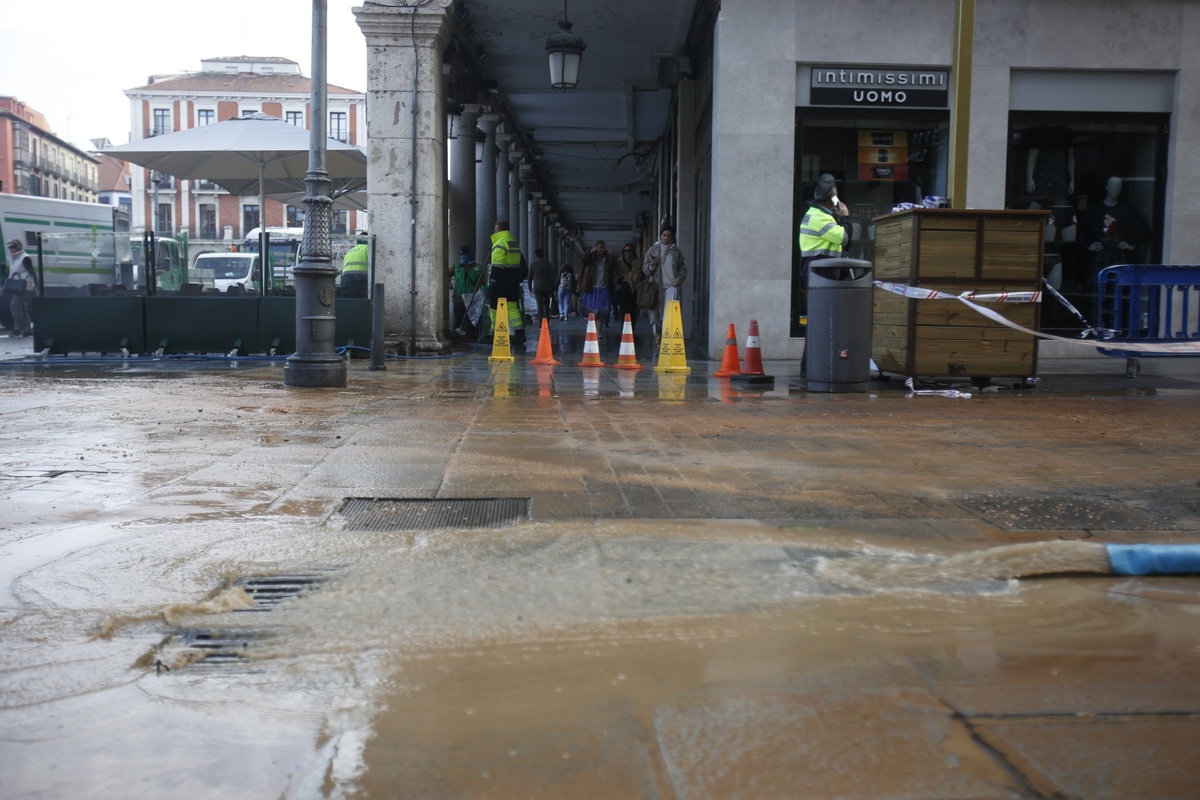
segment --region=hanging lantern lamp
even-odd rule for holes
[[[573,89],[577,86],[582,55],[587,46],[583,38],[571,32],[572,24],[567,18],[567,4],[564,0],[564,11],[562,19],[558,21],[560,32],[548,38],[545,45],[549,60],[551,87],[557,89]]]

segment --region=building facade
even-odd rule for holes
[[[1097,270],[1115,258],[1125,263],[1196,263],[1200,256],[1200,191],[1200,64],[1190,45],[1200,34],[1200,5],[1182,0],[1029,3],[1022,0],[975,0],[971,66],[958,76],[968,91],[953,94],[956,0],[919,0],[897,5],[880,21],[878,4],[865,0],[820,4],[794,0],[752,0],[721,5],[705,49],[707,74],[693,84],[697,114],[677,121],[699,144],[687,184],[712,187],[701,200],[709,228],[695,246],[708,250],[702,298],[693,297],[694,324],[714,354],[726,322],[758,318],[766,358],[795,358],[804,346],[792,300],[798,221],[821,173],[839,178],[841,199],[852,208],[856,240],[850,255],[872,258],[874,218],[901,202],[921,202],[924,197],[949,195],[951,116],[957,112],[966,126],[966,194],[950,200],[959,209],[1049,209],[1045,271],[1089,315]],[[1106,227],[1116,226],[1133,249],[1113,253],[1104,241]],[[1042,329],[1068,331],[1047,301],[1042,310]],[[1042,353],[1089,351],[1044,341]],[[777,179],[790,166],[791,181]]]
[[[685,4],[649,3],[660,14],[685,9],[687,71],[675,84],[667,124],[653,151],[655,221],[671,221],[690,263],[681,303],[687,336],[712,357],[721,353],[728,324],[757,320],[765,359],[798,359],[804,350],[803,294],[797,285],[797,229],[819,176],[831,172],[854,217],[854,257],[873,258],[875,220],[902,203],[942,197],[955,209],[1047,209],[1045,273],[1089,313],[1097,270],[1114,257],[1126,263],[1195,263],[1200,260],[1200,146],[1200,62],[1190,44],[1200,36],[1200,5],[1192,0],[1055,0],[918,0],[884,7],[875,0],[818,3],[811,0],[701,0]],[[418,129],[392,112],[371,119],[371,227],[389,238],[381,248],[377,271],[399,289],[388,297],[440,296],[438,263],[445,261],[443,176],[450,158],[449,196],[458,196],[454,150],[437,147],[443,131],[436,124]],[[470,10],[476,28],[493,24],[488,6],[441,0],[407,16],[371,5],[355,11],[368,42],[370,93],[375,110],[398,108],[409,86],[420,86],[418,109],[435,121],[444,85],[435,59]],[[497,108],[480,101],[467,111],[486,145],[473,192],[476,219],[506,218],[506,208],[532,208],[529,230],[559,230],[547,238],[556,261],[572,257],[570,232],[555,224],[554,195],[499,173],[508,145],[496,131]],[[397,302],[386,310],[386,330],[407,331],[419,348],[435,349],[443,324]],[[1074,322],[1054,318],[1048,302],[1042,309],[1042,327],[1066,335]],[[617,46],[591,31],[587,59]],[[1128,248],[1112,253],[1114,228]],[[969,10],[972,23],[960,29],[955,16]],[[492,72],[503,91],[505,62]],[[1048,341],[1040,352],[1050,354],[1065,343]],[[518,200],[526,190],[542,206]],[[413,195],[419,224],[411,226]],[[411,166],[399,154],[417,154]]]
[[[3,96],[0,100],[0,191],[11,193],[96,203],[98,187],[98,160],[88,153],[57,137],[44,116],[15,97]]]
[[[248,113],[261,112],[309,129],[311,81],[302,75],[296,61],[274,57],[256,58],[243,56],[203,60],[200,72],[152,77],[148,84],[124,91],[130,99],[132,140],[137,140],[227,120]],[[240,197],[231,195],[209,181],[183,181],[139,167],[132,167],[131,184],[133,199],[132,229],[136,231],[152,229],[161,235],[187,234],[197,253],[243,240],[251,230],[263,224],[269,227],[298,227],[303,225],[303,208],[267,198],[265,210],[260,208],[258,195]],[[365,140],[366,119],[365,94],[333,85],[328,86],[328,136],[356,145]],[[366,226],[365,212],[334,211],[333,233],[351,233]]]

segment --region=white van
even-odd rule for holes
[[[258,291],[260,277],[259,256],[255,253],[204,253],[198,255],[192,269],[191,280],[206,289],[211,288],[227,293],[254,293]]]

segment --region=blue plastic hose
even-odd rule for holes
[[[1200,544],[1160,545],[1134,544],[1130,545],[1108,544],[1106,548],[1112,569],[1113,574],[1126,575],[1200,574]]]

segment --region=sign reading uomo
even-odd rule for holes
[[[810,71],[810,105],[910,108],[948,108],[949,88],[949,70],[904,68],[883,69],[879,68],[846,66],[833,67],[813,65]]]

